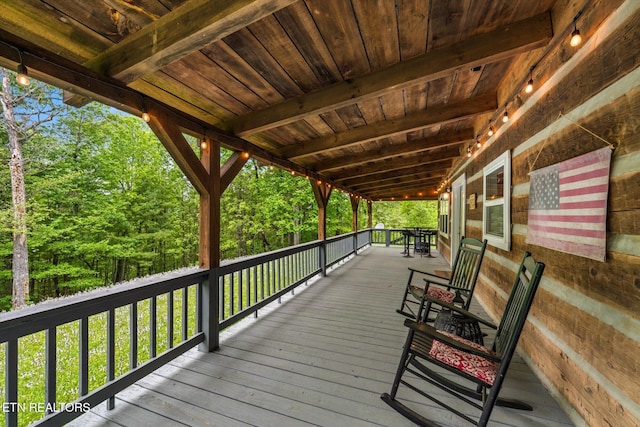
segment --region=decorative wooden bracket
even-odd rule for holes
[[[179,128],[175,125],[160,111],[149,111],[150,117],[149,125],[153,131],[197,191],[201,195],[209,193],[209,174],[196,154],[186,140]]]
[[[247,152],[234,152],[231,157],[227,160],[220,170],[221,190],[221,194],[222,194],[241,170],[246,163],[250,156]]]
[[[317,182],[311,179],[310,183],[318,206],[318,240],[326,240],[326,208],[333,188],[328,184],[324,182]]]

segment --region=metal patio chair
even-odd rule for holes
[[[427,321],[433,305],[442,306],[442,303],[453,303],[455,298],[466,311],[469,306],[487,244],[487,240],[481,241],[477,239],[462,237],[460,245],[454,261],[451,274],[446,277],[415,269],[409,268],[410,273],[404,293],[401,305],[397,312],[418,321]],[[412,284],[415,273],[424,275],[425,287]]]
[[[392,388],[391,392],[382,394],[381,398],[401,414],[420,425],[427,426],[439,425],[418,412],[415,404],[410,404],[416,409],[410,408],[396,399],[399,386],[403,385],[470,422],[479,426],[485,426],[495,405],[526,410],[533,409],[528,404],[517,401],[497,398],[502,386],[544,269],[544,264],[535,261],[529,253],[525,254],[516,275],[516,279],[500,323],[497,327],[465,310],[449,305],[449,309],[454,310],[466,316],[475,318],[483,324],[498,329],[491,349],[479,345],[452,334],[439,331],[427,324],[406,319],[404,324],[410,328]],[[481,411],[479,418],[475,419],[462,412],[459,404],[450,405],[435,397],[422,387],[426,383],[433,385]],[[460,378],[444,373],[447,371],[455,374]],[[473,384],[470,388],[465,382]]]

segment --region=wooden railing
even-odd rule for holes
[[[404,229],[372,229],[371,232],[372,235],[371,240],[371,244],[382,244],[386,246],[402,246],[404,238]]]
[[[209,270],[194,268],[165,274],[66,298],[46,302],[21,310],[0,314],[0,364],[4,369],[3,398],[2,406],[6,426],[13,427],[33,421],[35,425],[63,425],[105,400],[108,408],[114,408],[115,394],[197,345],[204,351],[217,349],[219,331],[252,314],[257,315],[258,310],[317,275],[325,275],[328,268],[354,255],[372,242],[371,230],[365,230],[225,263],[220,267]],[[30,345],[28,359],[43,367],[41,375],[23,370],[21,360],[28,356],[21,349],[29,340],[41,343],[35,353]],[[40,400],[22,394],[26,382],[44,388],[44,398]],[[63,384],[61,376],[69,371],[74,379]]]

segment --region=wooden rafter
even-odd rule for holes
[[[368,150],[362,153],[356,153],[309,164],[312,169],[319,172],[326,172],[342,168],[391,158],[404,155],[414,154],[430,150],[456,145],[473,140],[474,136],[474,132],[472,128],[467,128],[461,130],[435,135],[421,140],[392,145],[386,145],[374,150]]]
[[[406,181],[401,179],[394,181],[383,182],[367,186],[367,194],[374,194],[377,192],[382,192],[387,191],[390,189],[398,189],[408,188],[415,185],[421,187],[439,183],[441,181],[441,177],[428,177],[426,178],[416,178],[412,179],[410,184],[408,185]]]
[[[337,182],[349,187],[380,181],[391,179],[407,177],[412,177],[426,171],[440,175],[440,174],[444,175],[446,170],[452,166],[452,159],[448,159],[428,164],[428,169],[422,165],[413,166],[370,174],[359,177],[352,177],[336,179]]]
[[[442,179],[446,173],[447,169],[439,169],[437,170],[432,170],[420,172],[410,175],[402,174],[399,176],[389,177],[385,179],[371,180],[355,185],[349,186],[357,191],[367,190],[367,191],[378,188],[391,187],[400,184],[407,184],[407,178],[418,181],[421,180],[442,180]]]
[[[161,17],[84,64],[89,68],[124,82],[129,83],[154,72],[166,65],[182,58],[197,50],[279,10],[297,0],[189,0],[175,10]]]
[[[462,68],[468,68],[501,60],[543,46],[551,39],[553,32],[550,13],[544,13],[484,34],[480,34],[463,41],[442,48],[434,49],[421,56],[401,62],[375,73],[337,83],[320,90],[277,104],[271,107],[253,112],[236,119],[233,124],[234,133],[243,136],[298,121],[307,115],[318,114],[350,105],[364,99],[382,95],[388,92],[447,76]]]
[[[294,159],[298,159],[311,155],[330,152],[366,142],[422,129],[437,124],[443,124],[489,112],[495,111],[497,104],[496,94],[487,94],[462,102],[457,102],[411,114],[399,119],[383,121],[366,126],[362,126],[348,131],[311,140],[307,142],[288,147],[280,151],[283,156]]]
[[[458,158],[460,154],[458,147],[451,147],[443,150],[438,150],[437,153],[431,151],[417,154],[417,155],[370,163],[354,167],[347,168],[340,170],[340,176],[346,176],[353,177],[364,176],[397,169],[402,169],[411,166],[424,166],[426,169],[430,163],[438,163],[443,160]]]

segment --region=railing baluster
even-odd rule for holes
[[[230,282],[229,293],[230,301],[229,305],[230,309],[230,315],[236,314],[235,313],[235,303],[234,299],[235,295],[235,273],[231,273],[230,275],[229,273]]]
[[[55,327],[47,329],[45,337],[45,387],[45,393],[46,413],[49,414],[55,406],[56,402],[56,391],[57,387],[56,383],[57,349],[57,328]]]
[[[173,348],[174,321],[174,292],[170,291],[167,296],[168,300],[167,301],[167,349]]]
[[[199,282],[197,286],[196,297],[196,306],[197,304],[196,313],[197,313],[196,318],[196,324],[197,332],[203,332],[203,303],[202,299],[203,293],[203,282]]]
[[[79,321],[79,395],[84,397],[88,392],[88,345],[89,347],[88,338],[88,317],[82,317]]]
[[[106,348],[107,364],[106,368],[107,376],[107,382],[112,381],[115,377],[115,310],[113,308],[107,311],[107,339]],[[110,410],[114,408],[115,404],[115,396],[110,396],[107,401],[107,409]]]
[[[244,307],[245,301],[244,302],[245,295],[244,288],[243,271],[245,270],[241,270],[237,272],[238,276],[238,312],[242,311]]]
[[[188,332],[188,287],[185,286],[182,290],[182,341],[187,340]]]
[[[260,266],[260,274],[261,280],[260,278],[261,288],[261,298],[263,299],[267,297],[267,295],[265,293],[265,276],[264,272],[265,268],[265,263],[261,263]]]
[[[150,313],[149,320],[150,328],[149,332],[150,336],[150,357],[152,358],[156,357],[157,353],[157,342],[156,344],[157,336],[157,297],[153,296],[150,301]]]
[[[18,423],[18,410],[17,406],[18,402],[18,339],[12,339],[6,342],[5,369],[5,402],[10,405],[9,410],[6,414],[6,427],[17,427]]]
[[[225,277],[227,276],[221,276],[218,278],[219,300],[219,320],[226,319],[226,314],[225,294],[226,296]]]
[[[253,278],[251,282],[253,289],[253,304],[257,303],[258,299],[258,280],[257,269],[257,265],[254,265],[252,270],[253,272]],[[257,318],[258,316],[258,311],[257,309],[254,313],[254,317]]]
[[[130,344],[129,353],[129,364],[131,370],[137,367],[138,359],[138,309],[137,302],[129,304],[129,340]]]

